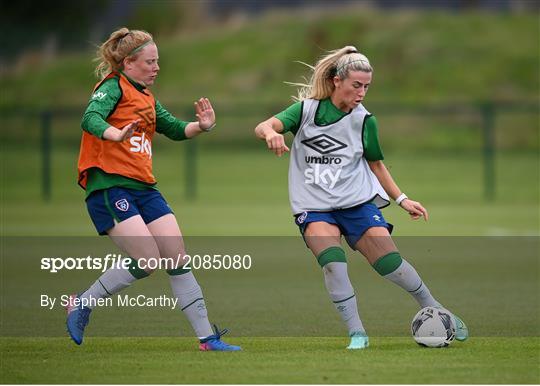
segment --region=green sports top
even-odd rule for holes
[[[102,138],[104,131],[111,125],[105,121],[114,111],[122,95],[122,91],[119,85],[119,77],[117,76],[104,81],[94,92],[82,117],[81,127],[87,132],[100,138]],[[88,180],[86,188],[86,197],[88,197],[92,192],[113,187],[122,187],[139,190],[156,189],[155,184],[149,184],[116,174],[109,174],[98,168],[92,168],[88,170]],[[185,129],[189,122],[182,121],[176,118],[165,109],[156,98],[155,106],[156,114],[156,132],[164,135],[173,140],[186,140]],[[126,76],[130,83],[140,91],[146,88]]]
[[[369,115],[365,120],[363,134],[364,156],[368,161],[384,160],[384,157],[379,143],[377,122],[375,116]],[[332,102],[329,97],[320,101],[315,117],[315,123],[320,126],[324,126],[332,124],[338,121],[348,114],[337,108]],[[275,115],[283,124],[284,128],[283,133],[290,132],[296,135],[300,125],[302,117],[302,102],[296,102],[285,110]]]

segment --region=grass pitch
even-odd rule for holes
[[[416,267],[437,298],[466,321],[473,337],[463,344],[455,342],[447,349],[423,349],[410,338],[409,323],[418,308],[412,299],[395,286],[382,279],[356,254],[349,254],[351,280],[357,292],[362,318],[370,335],[371,346],[367,351],[351,352],[345,349],[348,343],[344,329],[324,288],[319,267],[300,240],[288,209],[286,182],[287,159],[276,159],[263,148],[234,153],[200,148],[198,168],[199,197],[194,202],[184,199],[183,146],[156,151],[156,168],[161,189],[176,213],[191,251],[196,243],[217,248],[219,243],[248,249],[254,256],[254,268],[248,272],[196,272],[206,298],[211,320],[232,330],[225,340],[244,347],[241,353],[200,353],[186,321],[177,310],[109,309],[94,311],[84,346],[76,347],[65,334],[65,311],[39,308],[39,294],[57,295],[82,289],[96,279],[98,272],[39,272],[39,258],[47,256],[82,256],[98,244],[113,252],[110,241],[102,237],[98,243],[84,207],[83,193],[75,184],[76,149],[58,148],[53,157],[53,199],[47,203],[40,201],[39,155],[24,148],[10,148],[3,152],[2,249],[0,319],[1,383],[449,383],[539,383],[540,331],[538,284],[538,154],[500,154],[497,165],[497,199],[493,202],[482,201],[481,163],[478,155],[455,157],[451,154],[390,156],[387,163],[403,189],[426,205],[432,214],[429,223],[413,222],[394,205],[384,211],[384,216],[396,225],[395,236],[402,253]],[[126,293],[156,295],[170,293],[166,275],[158,273],[133,285]]]
[[[88,251],[98,240],[78,238],[5,238],[2,276],[2,336],[0,342],[2,383],[205,383],[263,384],[284,383],[408,383],[539,383],[540,348],[538,279],[537,238],[396,238],[399,244],[426,281],[437,298],[466,321],[472,336],[466,343],[455,342],[446,349],[429,349],[418,346],[410,336],[409,324],[418,307],[404,291],[380,277],[356,254],[349,253],[350,277],[357,293],[361,315],[370,336],[371,347],[364,351],[348,351],[346,332],[325,291],[319,268],[299,238],[253,238],[185,238],[192,248],[210,243],[219,249],[241,245],[253,254],[253,267],[248,271],[195,271],[204,293],[211,321],[232,330],[223,340],[244,347],[241,353],[202,353],[197,351],[197,343],[186,320],[178,310],[141,307],[107,307],[93,311],[83,346],[76,346],[65,333],[65,311],[59,307],[49,310],[39,306],[39,294],[44,293],[54,296],[79,290],[92,283],[99,274],[95,271],[47,273],[39,270],[39,257],[58,250],[60,242],[64,243],[62,251]],[[122,294],[156,296],[170,293],[165,273],[159,272],[135,283]],[[101,238],[100,242],[105,246],[109,240]]]
[[[347,338],[229,338],[229,342],[242,345],[244,351],[235,353],[197,352],[196,340],[187,338],[90,338],[79,348],[65,338],[2,338],[2,383],[46,383],[51,384],[68,383],[72,384],[95,383],[165,384],[170,383],[206,384],[219,383],[248,384],[264,384],[379,383],[383,384],[446,383],[490,384],[525,383],[540,383],[539,363],[540,338],[473,338],[465,343],[455,342],[446,349],[429,349],[418,346],[409,338],[371,338],[371,345],[367,350],[351,351],[345,349]]]
[[[537,152],[501,153],[497,155],[496,172],[496,200],[488,202],[483,199],[483,165],[480,153],[457,154],[452,153],[430,154],[412,153],[387,154],[385,162],[398,184],[410,197],[424,203],[430,214],[429,222],[411,221],[403,210],[393,205],[382,211],[386,219],[395,225],[394,236],[467,236],[538,235],[540,231],[538,206],[540,165]],[[263,142],[258,143],[258,148],[237,149],[200,147],[195,163],[196,181],[188,182],[185,169],[187,145],[163,141],[156,146],[154,162],[159,188],[175,213],[184,234],[192,236],[272,236],[299,235],[289,208],[287,184],[288,157],[277,158],[267,150]],[[2,165],[2,234],[9,236],[81,236],[96,235],[84,203],[84,193],[76,183],[76,165],[78,145],[67,148],[59,146],[54,151],[52,162],[52,199],[44,203],[41,196],[41,173],[39,153],[29,148],[18,146],[6,147],[0,155]],[[189,182],[197,186],[197,197],[192,200],[186,199],[186,186]]]

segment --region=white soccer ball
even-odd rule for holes
[[[414,339],[419,345],[427,347],[447,347],[455,338],[456,328],[453,316],[448,310],[441,308],[429,307],[425,307],[418,312],[414,317],[411,324],[412,335]]]

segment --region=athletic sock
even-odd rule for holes
[[[205,338],[213,334],[211,326],[209,322],[205,303],[201,289],[191,271],[180,268],[172,270],[167,270],[170,280],[172,291],[174,295],[178,300],[179,307],[184,313],[188,319],[195,333],[199,339]]]
[[[129,286],[138,279],[141,279],[148,276],[149,274],[138,266],[137,261],[131,258],[129,269],[125,269],[120,267],[112,267],[105,272],[85,291],[80,296],[80,298],[88,300],[88,308],[93,308],[97,299],[105,298],[113,295],[121,291]]]
[[[347,265],[344,250],[339,247],[330,247],[324,251],[318,256],[318,260],[322,267],[326,288],[337,310],[348,329],[349,335],[355,332],[366,332],[359,315],[356,297],[347,272]]]
[[[427,286],[423,282],[414,267],[401,257],[398,252],[392,252],[380,258],[373,264],[373,268],[383,277],[393,282],[410,293],[422,308],[429,306],[440,306],[440,303],[435,300]]]

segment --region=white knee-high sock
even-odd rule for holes
[[[208,319],[207,311],[203,296],[202,291],[192,272],[190,271],[180,274],[169,274],[170,282],[173,294],[178,300],[179,308],[184,312],[196,334],[199,339],[207,337],[213,334],[211,326]]]
[[[356,332],[366,332],[359,315],[356,297],[347,272],[347,263],[341,262],[331,262],[322,267],[327,290],[334,304],[342,319],[345,323],[348,329],[349,334]]]
[[[131,285],[135,281],[150,275],[143,270],[139,268],[134,259],[132,259],[129,269],[127,269],[116,267],[110,268],[105,272],[85,291],[80,296],[80,298],[88,300],[88,308],[92,308],[97,299],[105,298],[113,295],[121,291]]]
[[[440,306],[440,303],[435,300],[427,286],[423,282],[419,275],[412,265],[411,265],[396,252],[380,257],[373,266],[383,277],[398,285],[412,295],[421,307],[434,306]]]

